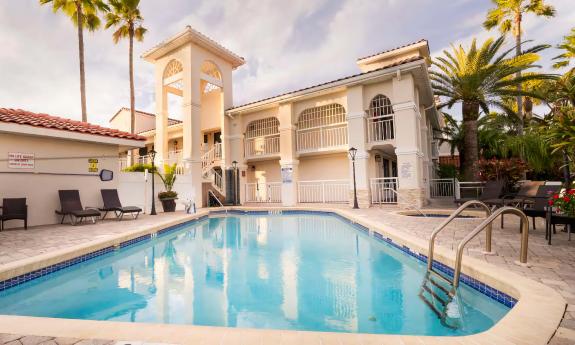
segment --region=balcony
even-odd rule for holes
[[[246,159],[263,158],[279,156],[280,152],[280,137],[278,133],[273,135],[256,137],[247,139],[245,141],[244,154]]]
[[[296,145],[298,153],[303,153],[327,151],[341,149],[346,150],[348,144],[347,123],[337,123],[339,124],[328,125],[319,127],[309,128],[297,130],[296,135]]]
[[[394,115],[388,115],[369,117],[366,118],[367,124],[367,136],[368,143],[380,143],[388,141],[395,139],[395,130]]]

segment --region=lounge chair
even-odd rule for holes
[[[3,230],[4,226],[4,222],[8,220],[24,220],[24,228],[27,229],[27,209],[26,198],[4,198],[2,205],[2,212],[0,215],[0,230]]]
[[[80,223],[86,218],[92,218],[92,222],[95,223],[97,218],[99,218],[101,214],[97,209],[91,208],[84,209],[81,202],[79,192],[78,190],[58,190],[60,200],[61,208],[60,210],[55,211],[57,215],[62,215],[61,224],[63,224],[66,216],[70,217],[71,224],[74,225],[78,224],[78,219]]]
[[[103,207],[98,210],[104,212],[102,219],[105,219],[109,212],[114,212],[114,213],[119,221],[123,218],[124,214],[131,214],[134,219],[138,219],[137,218],[142,209],[138,207],[133,206],[129,206],[123,207],[121,203],[116,189],[102,189],[101,193],[104,205]]]
[[[478,198],[465,198],[455,199],[454,201],[458,206],[470,200],[478,199],[478,200],[482,201],[494,199],[498,199],[502,194],[503,190],[505,186],[505,182],[502,180],[495,181],[488,181],[485,185],[481,194]]]
[[[483,202],[490,206],[494,206],[498,207],[507,206],[521,207],[525,202],[529,202],[530,198],[535,197],[539,186],[543,185],[545,183],[542,181],[526,181],[521,184],[518,193],[510,193],[506,194],[499,198],[491,199],[487,199]]]
[[[527,206],[522,210],[525,214],[527,216],[532,218],[533,229],[536,230],[536,224],[535,222],[536,218],[541,218],[545,219],[547,217],[547,213],[548,201],[550,197],[550,194],[559,192],[563,186],[560,185],[543,185],[539,186],[535,197],[531,198],[532,202],[533,201],[531,205]]]

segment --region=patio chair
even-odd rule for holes
[[[483,202],[490,206],[500,207],[505,206],[509,206],[520,207],[527,201],[531,198],[535,197],[537,193],[538,187],[544,184],[544,181],[524,181],[521,185],[517,193],[508,193],[499,198],[483,200]]]
[[[101,189],[101,193],[104,205],[102,208],[99,208],[100,211],[104,212],[102,219],[105,219],[109,212],[114,212],[118,221],[122,220],[124,214],[131,214],[134,219],[138,219],[137,218],[142,210],[141,208],[133,206],[128,206],[124,207],[121,203],[116,189]]]
[[[4,222],[8,220],[24,220],[24,228],[27,229],[27,219],[28,215],[27,210],[26,198],[4,198],[2,205],[2,212],[0,215],[0,230],[3,230],[4,226]]]
[[[84,209],[81,202],[79,192],[78,190],[59,190],[58,192],[59,194],[61,209],[54,212],[57,214],[62,215],[61,224],[63,224],[66,216],[69,216],[72,225],[75,225],[82,221],[86,218],[92,218],[92,222],[95,223],[97,218],[99,218],[101,214],[97,209],[91,208]]]
[[[532,218],[533,229],[536,230],[536,218],[541,218],[546,219],[547,215],[547,210],[548,202],[550,194],[559,192],[563,186],[560,185],[543,185],[539,186],[535,197],[529,199],[533,201],[531,205],[524,207],[522,211],[523,211],[526,216]]]
[[[454,201],[458,206],[468,201],[476,199],[483,201],[487,200],[498,199],[502,195],[505,185],[505,181],[501,180],[497,180],[495,181],[488,181],[485,185],[481,194],[478,198],[465,198],[455,199]]]

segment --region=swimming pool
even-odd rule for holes
[[[272,214],[219,215],[180,226],[146,241],[138,242],[87,261],[8,289],[0,293],[0,314],[133,322],[185,324],[218,326],[360,333],[438,335],[462,335],[480,332],[489,328],[508,312],[508,307],[464,285],[460,289],[463,317],[461,327],[454,329],[444,327],[434,313],[418,296],[425,273],[425,263],[383,242],[365,234],[362,229],[334,215],[316,213],[273,215]]]

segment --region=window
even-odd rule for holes
[[[390,100],[387,96],[381,94],[377,94],[371,101],[369,109],[369,116],[374,117],[379,117],[393,114],[393,107]]]
[[[270,117],[262,119],[253,121],[248,124],[246,131],[246,137],[247,139],[256,137],[260,137],[270,135],[279,134],[279,120],[274,117]]]
[[[299,115],[298,122],[298,129],[306,129],[342,123],[345,123],[345,108],[339,104],[335,103],[306,109]]]

